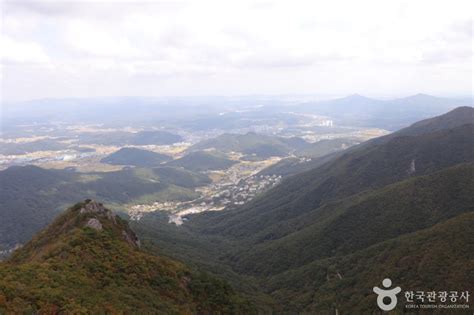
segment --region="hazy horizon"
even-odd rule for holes
[[[274,100],[296,101],[295,105],[300,105],[300,102],[311,101],[317,102],[324,101],[329,101],[357,96],[370,99],[384,101],[389,101],[413,97],[422,96],[460,100],[473,99],[474,95],[470,94],[459,94],[455,95],[445,94],[430,94],[421,92],[407,95],[402,94],[398,95],[369,95],[357,93],[327,95],[321,94],[304,93],[300,94],[246,94],[224,95],[168,95],[154,96],[132,95],[112,95],[90,96],[47,97],[8,101],[0,99],[0,103],[4,105],[12,105],[24,103],[41,102],[51,100],[57,101],[64,100],[92,100],[135,99],[147,99],[161,101],[165,100],[208,99],[252,99],[256,102],[263,99]]]

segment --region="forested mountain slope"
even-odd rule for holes
[[[12,167],[0,172],[0,211],[2,219],[0,223],[0,251],[28,241],[31,237],[50,222],[61,211],[68,205],[78,200],[89,198],[99,199],[108,204],[125,204],[131,202],[150,199],[157,200],[188,200],[197,196],[193,188],[207,184],[211,181],[207,176],[182,169],[162,166],[150,169],[139,168],[109,172],[101,172],[81,173],[65,170],[44,169],[36,166],[26,166],[22,167]]]
[[[216,152],[200,151],[192,152],[178,159],[166,163],[166,165],[171,166],[178,167],[182,167],[189,170],[199,172],[199,171],[220,170],[226,169],[237,163],[237,162],[229,159],[224,155],[220,153]]]
[[[139,241],[126,222],[98,203],[87,200],[67,210],[51,224],[5,262],[0,264],[0,311],[8,313],[46,313],[50,314],[71,313],[145,313],[188,314],[229,313],[244,314],[253,313],[253,308],[235,294],[230,286],[224,282],[208,275],[191,270],[183,264],[168,258],[154,256],[141,250]]]
[[[369,146],[361,150],[351,150],[347,153],[317,168],[289,178],[261,197],[236,210],[213,213],[207,213],[192,219],[196,227],[206,233],[216,233],[238,237],[249,238],[255,233],[272,226],[277,229],[278,224],[303,214],[328,202],[381,187],[415,176],[430,174],[444,168],[467,162],[474,161],[474,124],[468,124],[452,129],[447,129],[415,136],[403,136],[394,138],[383,144]]]
[[[125,147],[117,151],[102,159],[100,162],[115,165],[128,165],[146,167],[154,167],[158,166],[162,163],[171,160],[171,157],[166,155],[146,150],[134,148]]]
[[[474,200],[474,123],[465,123],[473,108],[461,108],[431,120],[416,124],[392,136],[352,148],[313,169],[288,178],[279,185],[248,204],[219,212],[191,215],[189,221],[178,229],[169,227],[159,235],[150,228],[164,223],[154,214],[138,225],[138,231],[161,246],[165,253],[174,252],[182,259],[216,270],[244,288],[243,282],[252,283],[274,299],[275,311],[288,313],[307,312],[311,313],[340,312],[370,313],[377,310],[372,287],[388,276],[397,284],[408,290],[472,290],[474,264],[472,247]]]

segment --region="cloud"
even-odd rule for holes
[[[431,82],[433,90],[454,91],[466,90],[470,82],[467,73],[472,70],[472,3],[466,0],[440,1],[381,1],[369,0],[351,1],[337,0],[329,2],[309,0],[281,1],[253,1],[249,0],[231,1],[204,0],[198,1],[160,1],[146,0],[138,2],[110,0],[99,1],[47,1],[19,0],[2,2],[3,20],[1,33],[3,74],[2,79],[9,87],[5,94],[11,98],[42,97],[41,91],[47,91],[50,96],[72,95],[78,91],[107,95],[122,94],[204,93],[212,94],[213,90],[231,94],[253,92],[258,88],[267,93],[299,93],[322,92],[314,90],[316,86],[344,93],[361,92],[365,89],[389,92],[394,85],[405,86],[406,91],[418,87],[426,89],[419,81]],[[28,81],[30,96],[24,87],[8,82],[22,82],[16,73],[31,77],[41,77],[41,71],[46,71],[39,64],[47,66],[49,77],[37,82]],[[440,79],[444,70],[449,68],[450,83]],[[397,71],[413,77],[413,81],[399,78]],[[57,86],[56,95],[52,88],[42,89],[42,85]],[[98,88],[88,89],[89,82],[95,82]],[[167,87],[150,90],[150,86]],[[313,82],[310,84],[296,84],[296,82]]]
[[[78,3],[65,1],[44,1],[22,0],[16,1],[4,1],[2,5],[4,10],[10,14],[36,14],[40,15],[49,16],[59,15],[61,16],[74,11],[78,7]]]
[[[104,27],[102,25],[92,24],[82,20],[75,19],[65,22],[65,28],[63,41],[72,48],[93,56],[124,58],[141,57],[145,54],[135,47],[126,35]]]
[[[2,61],[2,64],[16,63],[39,64],[43,64],[49,62],[50,59],[41,45],[33,42],[24,42],[15,40],[6,36],[0,36],[0,57]]]

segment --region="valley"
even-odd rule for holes
[[[267,166],[272,164],[273,160],[258,163],[246,162],[230,168],[224,172],[214,172],[208,175],[212,178],[217,178],[214,182],[207,186],[196,188],[196,190],[200,195],[197,199],[182,202],[178,201],[156,202],[152,204],[136,205],[131,206],[128,210],[128,214],[131,220],[139,220],[146,213],[157,211],[164,211],[169,212],[169,222],[178,225],[183,224],[184,217],[189,214],[193,214],[208,211],[218,211],[231,206],[243,205],[251,200],[256,196],[278,184],[281,180],[281,176],[273,175],[255,175]]]
[[[313,313],[325,312],[358,313],[362,314],[376,311],[375,296],[369,294],[369,288],[380,279],[389,276],[405,287],[416,287],[422,284],[433,289],[445,287],[472,289],[472,226],[474,175],[473,171],[474,153],[474,110],[468,106],[434,118],[423,121],[384,137],[377,138],[352,148],[345,154],[336,155],[323,165],[287,178],[259,198],[238,207],[190,215],[191,219],[179,227],[169,226],[167,217],[157,213],[147,214],[132,225],[142,237],[160,248],[159,252],[169,254],[214,272],[245,292],[260,306],[270,296],[275,304],[271,307],[278,313],[304,312]],[[251,283],[256,284],[259,293],[267,296],[255,295]],[[472,307],[472,302],[468,301],[466,308]],[[412,168],[415,159],[417,168]]]
[[[32,238],[78,200],[98,200],[130,224],[147,253],[179,260],[228,283],[241,297],[222,303],[268,313],[272,310],[278,313],[323,311],[372,310],[372,297],[357,305],[343,299],[344,294],[360,295],[363,288],[353,291],[349,284],[355,282],[362,286],[376,281],[383,271],[379,260],[387,259],[394,276],[407,285],[427,281],[428,273],[413,274],[413,280],[402,279],[396,265],[406,266],[396,258],[415,244],[424,250],[419,255],[431,255],[429,249],[423,246],[438,232],[458,242],[454,248],[466,246],[467,235],[455,237],[450,226],[463,226],[472,211],[474,146],[472,123],[474,115],[471,107],[461,107],[439,116],[423,120],[394,132],[369,125],[338,125],[338,121],[311,114],[288,116],[287,109],[264,114],[254,109],[196,119],[182,118],[159,128],[142,123],[132,128],[128,126],[87,124],[81,125],[18,126],[2,134],[2,149],[0,177],[0,208],[4,220],[0,222],[0,257],[9,263],[9,259],[30,251]],[[470,280],[429,265],[446,276],[439,282],[447,286],[453,280],[465,287]],[[459,269],[466,273],[470,266],[465,257],[459,257]],[[369,263],[375,267],[374,272],[354,272]],[[413,260],[413,253],[409,252],[403,259]],[[452,261],[448,257],[439,259],[449,265]],[[343,295],[335,294],[334,287],[339,287]],[[246,127],[249,118],[253,127]]]
[[[279,183],[282,178],[280,174],[259,174],[264,170],[286,158],[292,158],[307,164],[313,157],[344,149],[388,132],[382,129],[337,126],[328,118],[320,115],[288,112],[283,108],[279,114],[271,115],[261,112],[262,107],[237,107],[223,112],[209,113],[207,117],[190,121],[185,117],[172,124],[166,121],[160,129],[142,122],[132,127],[109,123],[105,124],[86,123],[74,124],[63,122],[17,125],[1,135],[2,148],[0,152],[0,171],[13,166],[27,166],[32,165],[49,170],[56,170],[67,175],[68,179],[39,194],[33,193],[38,198],[61,192],[72,180],[88,187],[74,195],[84,198],[96,196],[121,211],[133,220],[139,220],[146,212],[163,211],[169,215],[171,223],[182,225],[188,215],[206,211],[218,211],[228,207],[241,206]],[[120,186],[122,181],[140,180],[142,185],[155,184],[157,191],[145,191],[126,198],[108,193],[97,195],[96,186],[105,177],[121,178],[113,184]],[[184,178],[177,183],[166,174],[154,174],[154,169],[164,167],[179,169],[208,177],[210,181],[194,186]],[[63,193],[52,205],[58,208],[74,200]],[[222,120],[231,122],[228,126],[213,124]],[[8,250],[20,243],[11,243],[2,250]],[[324,146],[313,148],[312,143],[324,143]],[[160,183],[168,185],[165,189]]]

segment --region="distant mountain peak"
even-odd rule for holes
[[[343,98],[347,99],[371,99],[367,97],[357,93],[354,94],[349,95]]]
[[[373,98],[367,97],[363,95],[359,94],[355,93],[357,94],[352,94],[335,100],[333,100],[337,102],[348,103],[360,103],[365,104],[370,103],[370,104],[374,103],[378,103],[382,101]]]
[[[349,97],[360,97],[364,98],[366,97],[358,93],[355,93],[348,96]]]
[[[414,95],[411,96],[414,97],[434,97],[434,96],[424,93],[418,93]]]
[[[406,97],[406,99],[421,99],[419,100],[428,99],[435,99],[440,98],[435,96],[423,93],[420,93]]]

